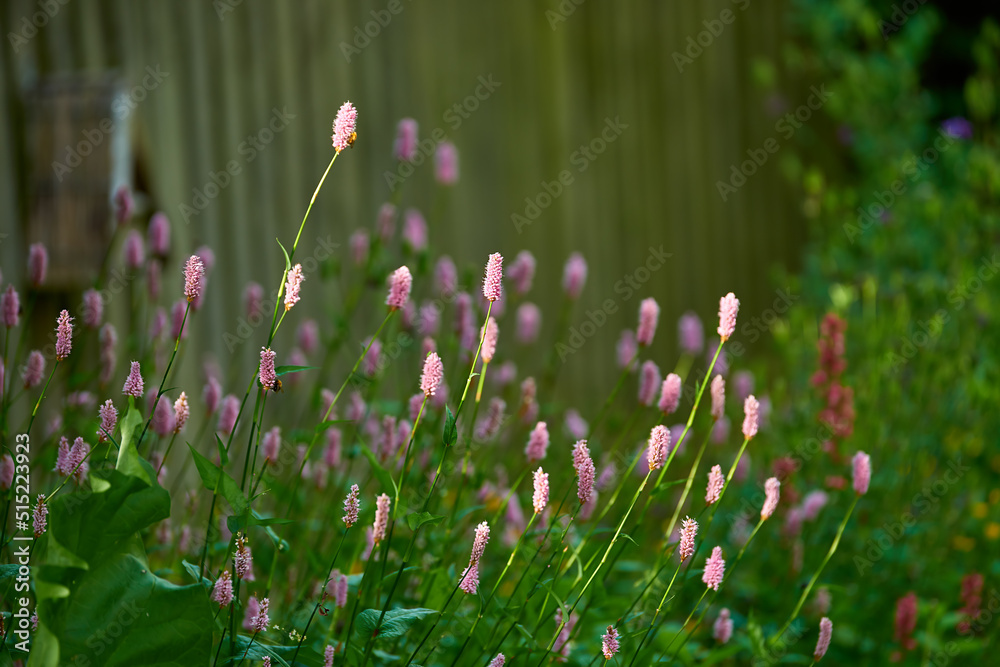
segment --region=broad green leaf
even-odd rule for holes
[[[125,474],[140,478],[148,484],[152,484],[152,479],[140,463],[140,459],[135,441],[140,433],[143,422],[141,416],[134,405],[134,399],[130,396],[128,411],[120,424],[122,436],[115,469]]]
[[[430,514],[429,512],[420,512],[418,513],[412,513],[407,516],[407,523],[411,530],[415,531],[424,524],[429,523],[436,524],[445,518],[443,516]]]
[[[429,615],[439,613],[435,610],[422,608],[414,609],[396,609],[387,611],[382,621],[381,627],[377,629],[377,638],[382,639],[399,637],[405,634],[414,623]],[[376,631],[378,620],[381,614],[381,610],[375,609],[366,609],[359,614],[356,620],[356,624],[362,637],[367,637]]]
[[[443,435],[443,441],[446,446],[450,446],[455,442],[457,437],[456,418],[447,405],[446,407],[446,418]]]
[[[220,436],[216,433],[216,440],[220,463],[223,468],[229,463],[229,459],[228,454],[225,443],[222,441]],[[190,447],[190,443],[186,443]]]
[[[231,506],[235,514],[240,515],[246,513],[248,505],[246,498],[233,478],[223,471],[188,444],[197,469],[206,489],[213,491],[218,490]]]
[[[186,560],[182,560],[182,565],[187,573],[197,582],[199,582],[204,586],[208,588],[212,587],[214,582],[207,578],[202,576],[198,567],[198,566],[191,563]]]

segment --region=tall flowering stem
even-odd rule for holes
[[[693,482],[710,437],[711,430],[705,436],[700,447],[695,460],[692,465],[687,478],[681,497],[676,506],[673,514],[665,532],[666,535],[671,535],[679,517],[682,508],[692,487]]]
[[[163,390],[179,348],[179,344],[184,331],[184,327],[191,307],[191,302],[190,298],[187,302],[181,324],[179,328],[173,349],[160,384],[153,404],[156,405],[163,394]],[[153,414],[151,413],[136,443],[136,449],[141,445],[143,438],[149,427],[153,418]]]
[[[31,427],[36,417],[38,410],[47,390],[48,386],[58,367],[60,360],[57,358],[54,363],[53,367],[39,396],[32,411],[25,433],[26,435],[30,433]]]
[[[777,633],[769,640],[768,644],[773,645],[778,641],[798,615],[802,607],[823,570],[837,549],[839,542],[857,503],[862,494],[856,494],[848,511],[840,525],[834,540],[820,565],[817,569],[804,589],[797,603],[791,613],[788,619]]]
[[[320,606],[322,599],[322,594],[320,599],[316,601],[312,612],[304,628],[298,643],[292,657],[291,664],[294,664],[301,646],[307,635],[310,626]],[[328,573],[332,572],[336,564],[337,559],[345,541],[348,532],[352,526],[348,525],[342,534],[340,541],[329,566],[326,571]],[[329,574],[327,580],[324,584],[324,590],[329,581]]]
[[[499,586],[510,567],[523,541],[524,537],[530,530],[538,514],[533,513],[513,549],[504,568],[499,576],[496,580],[493,588],[489,596],[480,608],[479,612],[469,631],[465,640],[456,655],[452,663],[452,667],[457,665],[458,661],[471,639],[479,623],[482,619],[485,612],[495,595]]]

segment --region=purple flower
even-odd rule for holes
[[[184,295],[189,303],[198,299],[202,291],[205,278],[205,267],[200,257],[192,254],[186,262],[184,272]]]
[[[83,317],[84,323],[88,328],[96,329],[101,326],[103,315],[103,302],[100,292],[95,289],[90,289],[83,293]]]
[[[443,380],[444,376],[443,363],[439,355],[435,352],[430,352],[426,358],[424,364],[420,382],[420,387],[425,397],[433,396]]]
[[[660,410],[664,415],[671,414],[676,411],[678,407],[682,389],[682,380],[676,373],[670,373],[663,381],[661,388],[661,392],[658,406]]]
[[[570,255],[564,267],[563,280],[563,288],[567,295],[571,300],[575,300],[579,298],[586,281],[588,269],[586,261],[581,254],[575,252]]]
[[[854,490],[859,496],[866,494],[870,483],[871,473],[871,467],[870,456],[862,451],[858,451],[852,459],[853,485]]]
[[[333,125],[332,144],[338,154],[345,149],[352,146],[356,139],[357,111],[351,103],[347,100],[339,109]]]
[[[661,386],[661,375],[658,366],[651,360],[647,360],[641,365],[640,381],[638,395],[638,401],[640,405],[647,406],[653,405],[656,395],[656,390]]]
[[[257,633],[265,631],[270,623],[268,612],[269,612],[269,598],[264,598],[259,603],[259,608],[257,612],[251,620],[251,628]]]
[[[457,150],[453,143],[446,141],[438,145],[435,155],[435,177],[439,184],[447,186],[451,186],[458,182],[459,176],[459,160]]]
[[[519,306],[516,316],[517,318],[517,338],[519,342],[526,345],[536,342],[540,332],[541,322],[541,312],[536,304],[529,302],[525,302]]]
[[[725,562],[722,556],[722,550],[720,546],[714,547],[711,555],[706,561],[702,579],[707,587],[717,591],[724,578],[724,574]]]
[[[56,330],[57,338],[55,347],[56,353],[56,361],[63,360],[69,356],[72,348],[72,331],[73,333],[72,319],[67,310],[62,310],[57,319],[57,326]]]
[[[147,231],[147,236],[150,252],[156,255],[165,256],[169,253],[170,243],[170,225],[167,216],[161,212],[157,212],[151,217]]]
[[[344,502],[344,515],[343,520],[347,528],[352,527],[358,520],[360,506],[359,497],[359,488],[357,484],[353,484]]]
[[[376,546],[385,539],[391,500],[387,494],[380,494],[376,500],[376,514],[373,526],[373,533],[374,541]]]
[[[531,432],[525,451],[525,455],[529,462],[536,462],[544,459],[549,445],[549,435],[546,422],[539,421]]]
[[[704,347],[704,334],[702,322],[696,313],[688,311],[678,320],[678,328],[679,340],[681,349],[685,354],[694,355],[700,354]]]
[[[258,374],[260,383],[265,390],[277,390],[277,386],[278,380],[275,369],[275,361],[276,353],[268,348],[262,348],[260,355],[259,370]]]
[[[153,413],[152,426],[154,432],[161,437],[163,437],[173,432],[176,425],[175,415],[169,400],[165,395],[161,395],[158,399]]]
[[[578,478],[578,497],[582,505],[585,504],[590,500],[593,490],[595,475],[595,467],[585,440],[580,440],[574,445],[573,452],[573,465]]]
[[[427,224],[421,213],[417,209],[409,208],[405,213],[402,236],[405,243],[415,252],[421,252],[426,250],[428,242],[428,235]]]
[[[18,325],[20,313],[20,303],[18,294],[12,284],[8,286],[0,299],[0,317],[2,317],[2,324],[9,329]]]
[[[126,238],[124,246],[124,258],[126,266],[129,270],[134,271],[142,265],[145,259],[145,248],[142,236],[138,230],[132,229]]]
[[[40,243],[34,243],[29,248],[29,252],[27,260],[27,269],[28,279],[31,284],[36,287],[40,285],[45,281],[47,274],[49,259],[46,247]]]
[[[733,622],[730,616],[730,611],[726,608],[722,608],[713,626],[713,636],[719,644],[725,644],[730,640],[733,629]]]
[[[409,270],[406,266],[402,266],[391,274],[389,289],[385,303],[392,309],[396,309],[403,308],[407,304],[412,286],[412,277]]]
[[[759,403],[753,395],[749,395],[744,402],[744,406],[745,416],[742,429],[744,435],[747,440],[752,439],[757,434],[759,421]]]
[[[219,605],[220,608],[229,606],[232,602],[234,596],[230,571],[226,568],[221,574],[213,586],[213,591],[211,597],[212,601]]]
[[[506,276],[508,280],[514,282],[514,289],[517,294],[522,295],[531,290],[536,269],[536,259],[530,251],[522,250],[517,255],[514,262],[509,265]]]
[[[612,625],[608,625],[606,634],[602,636],[602,651],[606,660],[610,660],[620,651],[619,636],[617,629]]]
[[[708,480],[705,499],[707,504],[711,505],[719,501],[724,485],[725,481],[720,465],[714,465],[711,469],[708,475]]]
[[[397,133],[393,148],[393,153],[396,158],[401,161],[410,162],[414,160],[417,151],[418,141],[418,125],[417,121],[411,118],[402,118],[397,125]]]
[[[678,554],[682,562],[694,554],[695,546],[694,542],[698,529],[698,524],[696,520],[686,517],[682,523],[682,527],[678,549]]]
[[[498,328],[495,320],[491,315],[481,329],[480,334],[482,341],[480,356],[484,364],[490,362],[494,358],[498,337]]]
[[[714,420],[719,420],[724,416],[725,402],[725,381],[721,375],[717,375],[712,378],[710,389],[712,402],[711,407],[711,415]]]
[[[549,477],[540,466],[533,474],[533,507],[536,514],[542,513],[548,503],[549,497]]]
[[[616,346],[617,360],[618,366],[623,369],[630,365],[633,360],[636,356],[638,349],[638,344],[636,340],[635,334],[631,329],[623,330]]]
[[[643,300],[640,305],[639,318],[639,323],[637,328],[636,339],[640,346],[645,347],[651,344],[654,337],[660,312],[660,308],[655,299],[650,297]]]
[[[832,621],[827,617],[823,617],[820,622],[819,634],[817,644],[814,653],[814,658],[817,662],[822,659],[828,650],[832,635]]]
[[[670,433],[668,427],[661,425],[656,425],[651,431],[647,446],[647,462],[649,470],[655,470],[661,468],[664,464],[669,453],[670,445]]]
[[[48,509],[45,503],[45,494],[38,494],[37,501],[33,513],[33,534],[36,539],[46,532],[47,526],[47,519]]]
[[[780,498],[780,482],[776,477],[772,477],[765,481],[765,501],[761,510],[761,518],[765,520],[772,516],[776,508]]]
[[[722,341],[726,341],[735,331],[737,315],[740,303],[733,293],[731,292],[720,299],[719,316],[719,325],[717,331]]]
[[[301,264],[295,264],[288,272],[286,280],[284,302],[284,307],[286,311],[290,310],[300,299],[300,295],[301,285],[304,279],[304,276]]]
[[[970,140],[973,138],[973,126],[968,120],[959,116],[945,119],[941,124],[941,129],[944,134],[957,139]]]
[[[503,258],[500,253],[493,253],[489,257],[485,272],[483,287],[483,294],[486,299],[492,302],[501,298],[501,285]]]
[[[457,269],[452,259],[447,256],[442,256],[438,260],[435,266],[434,275],[435,289],[443,295],[454,293],[457,289]]]
[[[144,384],[140,369],[140,363],[137,361],[132,361],[130,367],[130,373],[123,387],[123,393],[138,399],[142,397],[144,389]]]

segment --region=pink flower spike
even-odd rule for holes
[[[360,506],[359,497],[359,488],[357,484],[353,484],[344,502],[344,515],[343,520],[347,528],[352,527],[358,520]]]
[[[548,503],[549,497],[549,477],[540,466],[534,473],[533,478],[533,507],[536,514],[542,513]]]
[[[657,390],[661,384],[661,375],[658,366],[651,360],[647,360],[641,366],[639,390],[638,393],[638,401],[640,405],[647,406],[652,405],[655,399]]]
[[[713,548],[711,556],[707,559],[702,579],[707,587],[717,591],[724,578],[724,574],[725,562],[722,556],[722,551],[721,547],[717,546]]]
[[[577,300],[581,294],[586,281],[588,270],[586,261],[580,253],[573,253],[568,259],[564,267],[563,282],[563,288],[567,295],[572,300]]]
[[[277,461],[277,457],[280,449],[281,439],[281,434],[280,427],[275,426],[266,433],[263,438],[261,448],[261,453],[267,463],[272,464]]]
[[[62,310],[57,319],[57,326],[56,330],[57,338],[55,348],[57,361],[66,359],[69,355],[72,349],[72,335],[73,331],[72,320],[67,310]]]
[[[392,309],[396,309],[403,308],[407,304],[412,286],[412,277],[409,270],[406,266],[402,266],[391,274],[388,294],[385,303]]]
[[[47,520],[48,508],[45,502],[45,495],[39,493],[33,513],[33,534],[36,539],[46,532],[47,528]]]
[[[175,420],[174,433],[180,433],[187,421],[190,415],[190,410],[187,396],[185,392],[181,391],[180,395],[174,404],[174,412]]]
[[[203,289],[205,277],[205,267],[200,257],[192,254],[186,262],[184,272],[184,295],[188,302],[192,302],[199,298]]]
[[[356,266],[363,266],[367,261],[369,252],[370,242],[368,232],[362,229],[358,229],[352,234],[349,240],[349,244],[353,261]]]
[[[83,316],[84,324],[89,328],[96,329],[101,326],[103,318],[103,300],[99,291],[95,289],[90,289],[83,293]]]
[[[169,253],[170,243],[170,225],[167,217],[163,212],[159,212],[154,213],[150,220],[147,231],[147,236],[149,248],[151,253],[162,257]]]
[[[452,294],[456,292],[458,279],[457,274],[457,269],[452,259],[447,256],[442,256],[438,260],[435,266],[434,275],[435,288],[441,295]]]
[[[202,398],[205,404],[207,413],[211,415],[218,409],[222,393],[222,389],[218,380],[213,376],[209,376],[203,390]]]
[[[618,367],[624,369],[632,363],[636,356],[638,349],[638,345],[634,333],[630,328],[622,331],[621,335],[616,345],[617,361]],[[628,369],[631,372],[634,365]]]
[[[433,396],[443,380],[444,376],[443,363],[439,355],[435,352],[431,352],[426,356],[420,382],[420,387],[425,397]]]
[[[11,456],[5,453],[0,459],[0,491],[6,491],[10,489],[12,485],[15,472],[15,465]]]
[[[230,571],[227,569],[222,571],[221,575],[214,584],[211,597],[212,601],[219,605],[220,608],[229,606],[232,602],[234,597]]]
[[[681,533],[679,542],[678,551],[679,559],[683,562],[694,554],[695,546],[695,540],[698,529],[698,524],[696,520],[686,517],[682,523]]]
[[[637,329],[636,339],[638,344],[643,347],[649,346],[652,342],[654,337],[660,312],[660,308],[655,299],[650,297],[643,300],[640,305],[639,318],[639,323]]]
[[[390,497],[386,494],[380,494],[376,500],[376,515],[373,527],[373,533],[374,541],[376,546],[385,539],[388,522],[389,511],[391,503]]]
[[[661,392],[658,406],[660,410],[664,415],[671,414],[677,410],[682,390],[682,380],[676,373],[670,373],[664,380],[661,386]]]
[[[119,225],[124,224],[130,220],[134,209],[134,203],[130,189],[125,184],[119,186],[114,195],[113,200],[113,206],[115,218]]]
[[[414,252],[419,253],[427,250],[428,240],[428,231],[427,224],[422,214],[416,209],[411,208],[406,210],[404,220],[402,236],[405,244]]]
[[[730,616],[730,611],[726,608],[722,608],[713,626],[713,638],[720,644],[726,644],[730,640],[733,629],[733,622]]]
[[[46,247],[40,243],[35,243],[30,246],[27,261],[27,268],[28,280],[32,285],[36,287],[42,284],[46,279],[49,261],[49,257]]]
[[[744,402],[744,408],[745,416],[742,429],[744,435],[747,440],[752,439],[757,434],[759,422],[759,402],[753,395],[749,395]]]
[[[9,329],[18,325],[20,314],[20,305],[19,296],[13,285],[8,285],[0,300],[0,316],[2,316],[2,324]]]
[[[470,595],[474,595],[478,589],[479,582],[478,561],[472,561],[462,572],[459,588],[464,592]]]
[[[496,657],[489,663],[488,667],[504,667],[505,663],[505,657],[503,653],[498,653]]]
[[[439,144],[435,153],[435,177],[439,184],[446,186],[452,186],[458,182],[459,178],[459,159],[457,149],[453,143],[446,141]]]
[[[780,481],[775,477],[771,477],[765,481],[765,501],[761,510],[761,518],[765,520],[772,516],[776,508],[780,498]]]
[[[502,269],[503,261],[503,256],[499,253],[493,253],[489,257],[485,272],[483,287],[483,293],[485,298],[490,301],[500,300],[502,287],[501,282],[503,273]]]
[[[222,399],[217,426],[219,432],[224,436],[228,437],[232,432],[235,427],[239,412],[240,406],[240,402],[238,398],[232,394],[228,394]]]
[[[411,118],[402,118],[397,125],[397,133],[393,148],[393,153],[396,159],[405,162],[412,162],[416,156],[418,137],[418,125],[417,121]]]
[[[324,650],[324,667],[333,667],[334,663],[335,647],[332,645],[327,645]]]
[[[578,497],[582,505],[585,504],[590,500],[593,490],[595,475],[595,467],[587,446],[586,440],[580,440],[574,445],[573,454],[573,465],[578,478]]]
[[[40,384],[43,378],[45,367],[45,359],[39,350],[34,350],[29,353],[27,361],[22,371],[22,376],[24,380],[24,385],[27,390]]]
[[[256,633],[265,632],[270,622],[268,613],[269,611],[269,598],[263,598],[259,604],[259,609],[257,613],[251,620],[251,627]]]
[[[57,452],[57,457],[54,470],[61,476],[65,477],[69,475],[72,468],[70,464],[70,446],[67,437],[61,437]]]
[[[525,302],[519,306],[516,316],[517,318],[517,341],[525,345],[531,344],[537,341],[540,332],[541,324],[541,312],[536,304],[529,302]]]
[[[127,268],[131,271],[135,271],[142,265],[145,260],[145,246],[142,236],[138,230],[132,228],[126,238],[124,246],[124,260]]]
[[[167,396],[161,395],[155,405],[152,422],[152,430],[162,438],[173,432],[176,424],[174,412]]]
[[[693,356],[701,353],[704,347],[704,332],[702,322],[696,313],[690,311],[682,315],[678,323],[678,329],[680,345],[682,352]]]
[[[264,312],[263,304],[264,292],[263,288],[260,284],[250,281],[246,286],[244,290],[244,301],[246,312],[246,318],[252,322],[255,320],[262,323]]]
[[[284,305],[285,311],[290,310],[300,299],[300,295],[301,285],[304,279],[304,276],[301,264],[296,264],[288,271],[285,288]]]
[[[236,539],[236,550],[233,557],[236,574],[239,579],[252,580],[252,554],[244,536],[238,533]]]
[[[97,433],[99,443],[108,441],[108,434],[113,433],[117,422],[118,413],[111,399],[107,399],[103,405],[99,409],[99,414],[101,422],[101,426]]]
[[[480,334],[483,341],[480,356],[484,364],[491,362],[495,354],[498,337],[498,329],[495,319],[491,316],[481,329]]]
[[[487,522],[484,521],[476,526],[474,542],[471,554],[471,560],[477,562],[481,559],[490,537],[490,530]]]
[[[731,292],[720,299],[719,316],[719,325],[717,331],[722,341],[728,340],[733,334],[735,330],[737,315],[740,303],[733,293]]]
[[[606,660],[613,658],[620,651],[619,635],[617,629],[612,625],[608,625],[606,634],[602,635],[602,652]]]
[[[719,465],[715,465],[711,469],[708,475],[708,481],[705,500],[708,505],[716,503],[719,499],[724,486],[725,480]]]
[[[668,428],[663,425],[656,425],[651,431],[647,446],[647,461],[649,470],[657,470],[663,466],[669,453],[670,445],[670,433]]]
[[[137,361],[132,361],[130,367],[130,373],[123,387],[123,393],[138,399],[143,397],[144,385],[140,370],[140,363]]]
[[[259,370],[258,374],[260,383],[266,392],[268,390],[276,391],[278,380],[275,369],[275,361],[276,353],[268,348],[262,348],[260,355]]]
[[[866,494],[869,487],[871,475],[871,467],[870,456],[862,451],[858,451],[852,459],[853,477],[853,487],[858,496]]]
[[[710,389],[712,402],[711,409],[711,415],[713,419],[717,421],[724,416],[725,402],[725,381],[721,375],[717,375],[712,378]]]
[[[817,661],[821,660],[827,652],[832,636],[832,631],[833,625],[831,620],[827,617],[823,617],[820,622],[818,641],[814,653],[814,659]]]
[[[546,422],[539,421],[531,432],[525,451],[525,455],[529,462],[536,462],[544,459],[549,445],[549,435]]]
[[[338,154],[348,147],[352,147],[356,139],[357,115],[357,110],[348,100],[339,109],[333,125],[332,144]]]
[[[506,276],[508,280],[514,282],[514,289],[517,294],[522,295],[531,290],[536,269],[536,259],[530,251],[523,250],[518,253],[513,263],[510,264],[507,270]]]

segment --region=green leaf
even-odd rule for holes
[[[229,460],[228,453],[226,447],[217,432],[216,436],[216,440],[220,463],[223,468],[229,464]]]
[[[182,560],[182,565],[187,573],[197,582],[200,582],[205,588],[211,588],[214,583],[209,579],[202,576],[198,566],[191,563],[186,560]]]
[[[412,513],[407,516],[407,523],[411,530],[415,531],[424,524],[429,523],[435,524],[444,519],[444,516],[430,514],[429,512],[420,512],[418,513]]]
[[[396,485],[390,473],[379,463],[374,454],[369,447],[362,447],[361,450],[363,455],[367,458],[375,476],[382,488],[382,492],[386,492],[393,491],[393,498],[395,495]]]
[[[189,448],[194,459],[196,467],[206,489],[213,491],[218,490],[231,506],[235,514],[240,515],[246,513],[248,506],[246,498],[233,478],[219,468],[198,452],[188,443]]]
[[[140,459],[135,441],[138,437],[143,420],[140,414],[134,405],[134,397],[129,397],[129,410],[120,425],[122,435],[121,443],[115,468],[124,474],[139,478],[152,485],[152,479],[140,463]]]
[[[283,253],[285,261],[285,272],[290,271],[291,267],[289,254],[279,240],[276,237],[276,240]]]
[[[232,533],[244,531],[249,527],[256,526],[283,525],[295,523],[297,520],[274,517],[261,517],[256,511],[252,511],[248,516],[246,513],[238,515],[232,515],[227,518],[227,526]]]
[[[275,374],[279,377],[288,374],[296,373],[308,370],[312,370],[319,367],[307,366],[282,365],[275,368]]]
[[[414,609],[396,609],[387,611],[382,621],[381,627],[377,628],[378,620],[381,614],[381,610],[375,609],[366,609],[359,614],[356,620],[356,624],[362,637],[370,636],[377,631],[377,639],[395,638],[404,635],[414,623],[429,615],[439,613],[435,610],[422,608]]]
[[[456,441],[457,437],[456,419],[455,415],[451,412],[450,407],[446,406],[446,420],[443,435],[443,441],[446,446],[450,446]]]

